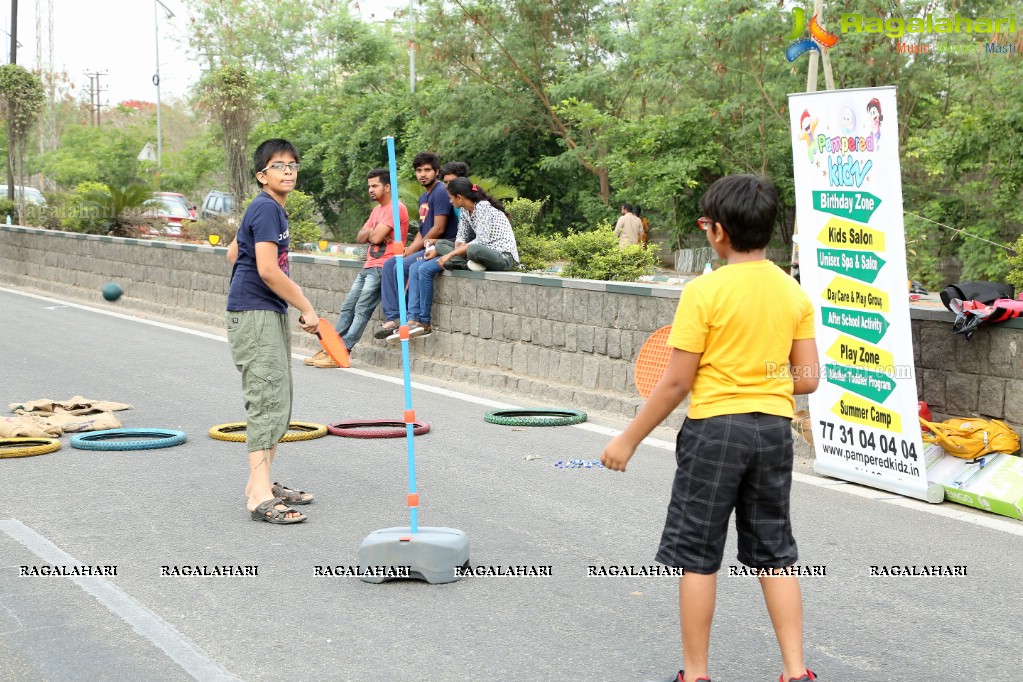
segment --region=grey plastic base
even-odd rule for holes
[[[469,563],[469,539],[465,533],[457,529],[438,527],[419,527],[417,533],[413,534],[408,526],[376,530],[365,538],[359,549],[360,580],[378,584],[391,579],[402,578],[420,579],[432,584],[449,583],[461,579],[456,571]]]

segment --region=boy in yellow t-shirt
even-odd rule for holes
[[[685,668],[669,680],[680,682],[707,682],[709,638],[716,593],[716,575],[722,562],[729,518],[735,509],[739,562],[756,569],[783,569],[795,564],[798,557],[789,514],[792,462],[792,420],[795,394],[813,393],[818,383],[818,358],[814,340],[813,305],[796,282],[765,257],[778,209],[778,194],[769,179],[753,175],[733,175],[716,181],[701,199],[699,224],[719,258],[728,260],[726,265],[685,285],[667,344],[673,349],[664,375],[632,423],[607,446],[600,459],[608,469],[624,471],[638,444],[689,395],[689,412],[677,438],[677,467],[666,521],[656,561],[685,570],[679,582],[680,620]],[[803,656],[802,600],[797,576],[782,574],[759,578],[781,651],[783,671],[780,681],[811,682],[818,678],[805,667]]]

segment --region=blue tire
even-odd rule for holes
[[[81,433],[72,437],[70,443],[73,448],[88,450],[117,451],[154,449],[170,447],[184,443],[187,439],[185,432],[177,430],[142,428],[125,428]]]

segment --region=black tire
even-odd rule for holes
[[[82,433],[72,437],[70,443],[73,448],[88,450],[117,451],[155,449],[171,447],[184,443],[187,439],[185,432],[177,430],[145,428],[124,428]]]
[[[489,423],[512,426],[559,426],[583,423],[587,420],[587,413],[576,410],[544,409],[523,409],[521,410],[497,410],[486,413],[484,419]]]
[[[343,421],[328,425],[328,430],[332,435],[354,438],[401,438],[407,435],[406,423],[400,421],[379,419],[373,420]],[[422,435],[429,432],[431,428],[428,423],[416,421],[413,424],[413,435]]]

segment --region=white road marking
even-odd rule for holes
[[[160,649],[189,675],[196,680],[236,681],[241,680],[221,666],[192,641],[160,617],[104,578],[95,576],[68,576],[69,579]],[[76,566],[84,564],[59,548],[46,538],[16,519],[0,520],[0,529],[50,565]]]
[[[0,291],[20,295],[91,312],[148,325],[164,329],[184,332],[190,334],[204,338],[227,342],[226,337],[174,325],[114,311],[89,306],[63,300],[2,287],[0,287]]]
[[[991,514],[979,514],[960,507],[929,503],[906,497],[892,498],[890,493],[831,479],[793,472],[793,480],[800,483],[829,489],[881,502],[932,514],[1023,537],[1023,524],[1011,519]],[[25,296],[148,325],[189,334],[226,343],[227,337],[93,307],[11,289],[0,287],[0,291]],[[497,409],[516,409],[520,406],[479,397],[440,387],[413,381],[411,385],[415,389]],[[403,385],[403,379],[349,367],[344,371],[364,377],[397,385]],[[573,427],[611,437],[618,435],[621,430],[589,423],[581,423]],[[676,443],[649,437],[641,443],[652,447],[674,452]],[[292,357],[301,360],[309,356],[293,352]]]

